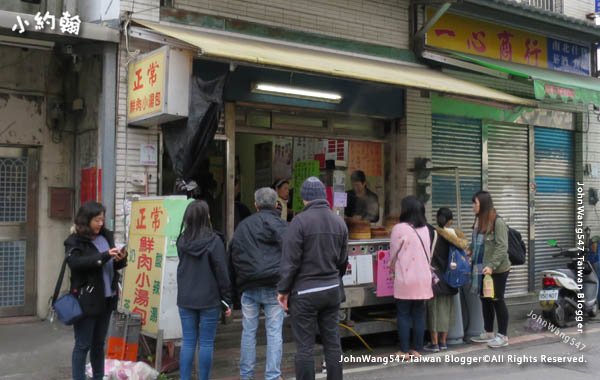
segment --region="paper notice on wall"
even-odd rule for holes
[[[350,174],[356,170],[362,170],[366,176],[375,177],[382,176],[383,171],[382,168],[382,143],[371,142],[349,141],[349,154],[348,169]]]
[[[335,192],[334,195],[334,207],[338,208],[339,207],[346,207],[347,205],[347,193],[345,192]]]
[[[322,139],[309,138],[299,137],[295,137],[294,140],[293,159],[294,163],[299,162],[297,161],[313,160],[316,154],[326,153],[325,151]]]
[[[292,176],[293,142],[293,138],[289,137],[275,137],[273,142],[274,146],[273,159],[273,182],[282,179],[290,179]]]

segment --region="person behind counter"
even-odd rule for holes
[[[281,219],[285,221],[291,221],[292,214],[288,208],[288,204],[290,196],[290,192],[289,181],[286,179],[280,179],[275,182],[272,187],[277,193],[277,202],[276,207],[279,212],[280,210]]]
[[[351,181],[353,189],[347,192],[347,206],[345,209],[345,216],[351,218],[356,218],[373,223],[377,222],[379,219],[379,207],[378,196],[373,192],[367,188],[365,173],[361,170],[356,170],[351,175]]]

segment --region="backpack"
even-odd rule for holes
[[[526,260],[526,246],[522,239],[522,235],[516,230],[512,228],[505,223],[508,229],[508,254],[511,265],[520,265],[525,264]]]
[[[511,265],[523,265],[526,261],[526,246],[522,239],[522,235],[516,230],[512,228],[508,227],[508,254]]]
[[[471,266],[464,251],[449,243],[449,255],[447,268],[443,276],[444,281],[452,288],[459,288],[471,282]],[[455,267],[452,263],[456,263]]]

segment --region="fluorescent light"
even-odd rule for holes
[[[50,41],[40,40],[28,38],[14,37],[10,36],[0,35],[0,45],[12,46],[17,47],[24,48],[28,48],[42,50],[52,50],[54,46],[54,42]]]
[[[283,96],[333,103],[340,103],[342,99],[341,95],[337,93],[327,92],[311,89],[268,83],[255,83],[252,88],[252,92]]]

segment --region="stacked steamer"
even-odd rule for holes
[[[384,227],[389,235],[391,232],[394,226],[399,223],[399,216],[388,216],[387,218],[386,216],[384,223]]]
[[[367,221],[353,221],[348,223],[349,235],[349,240],[360,240],[371,239],[371,232],[370,223]]]
[[[386,228],[384,227],[379,226],[377,227],[372,227],[371,230],[371,237],[374,238],[389,238],[390,234]]]

